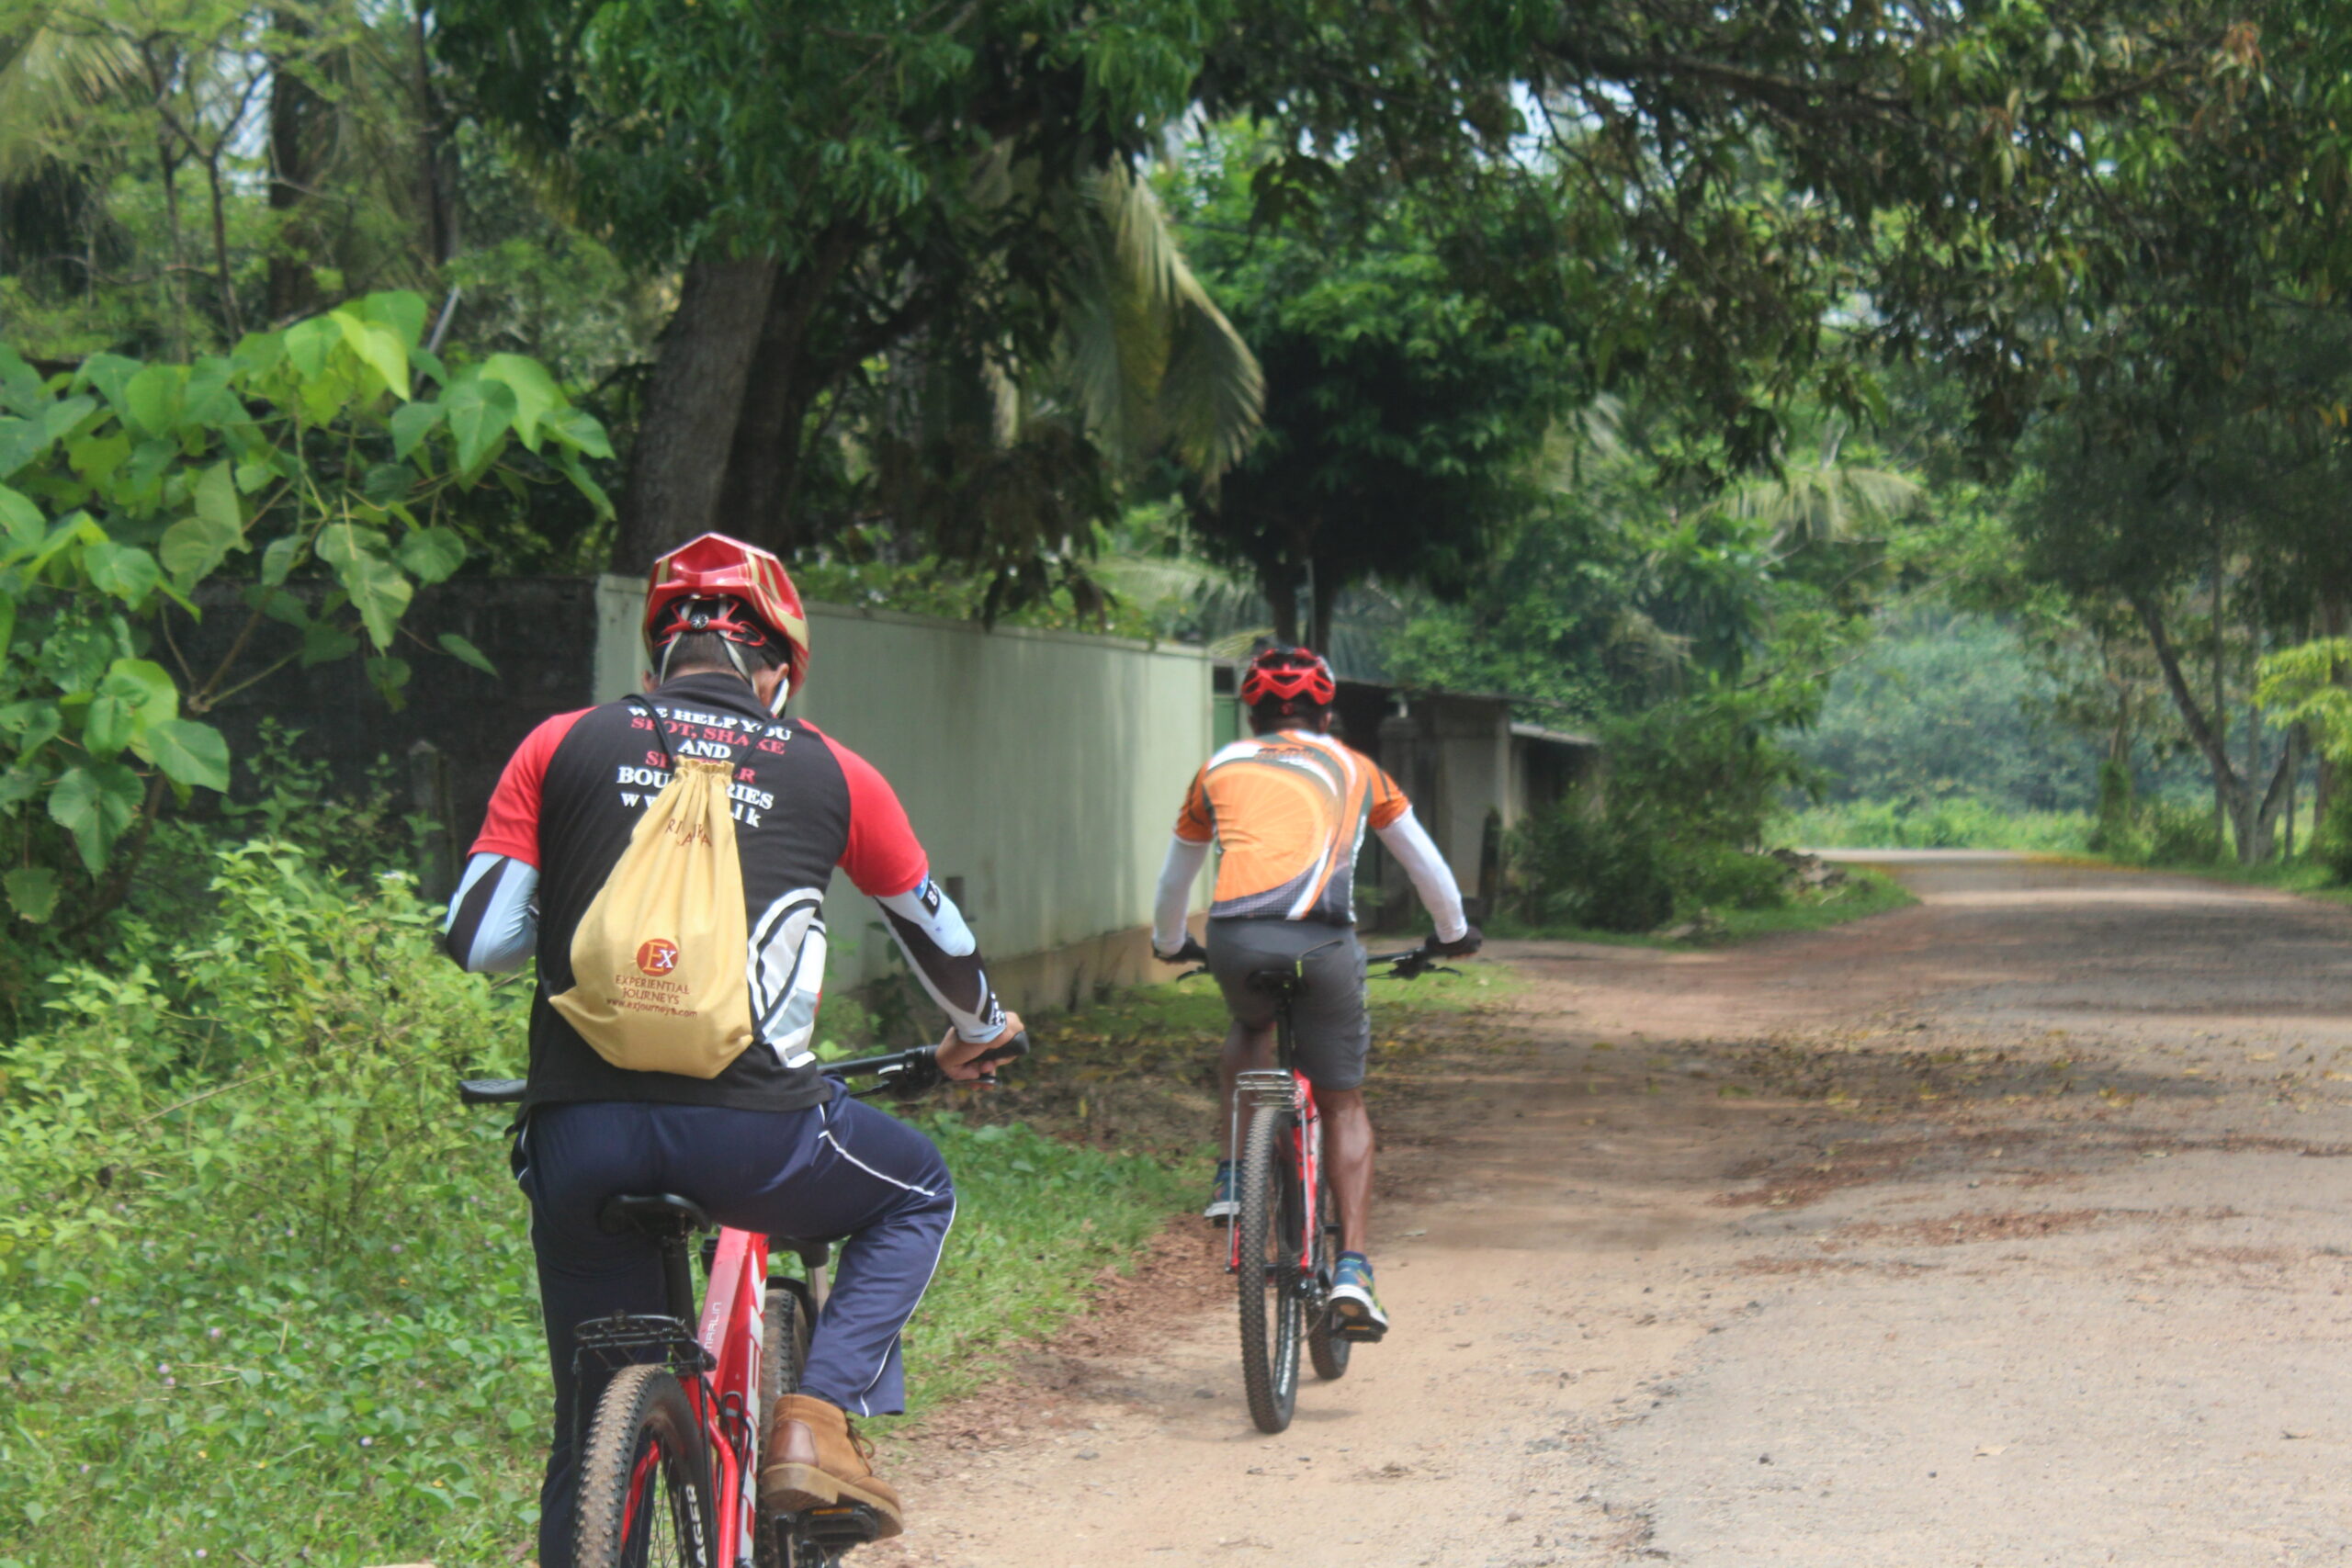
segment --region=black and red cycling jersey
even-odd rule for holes
[[[699,671],[673,680],[647,696],[549,718],[526,739],[503,771],[451,909],[446,941],[452,956],[470,970],[514,967],[536,950],[538,983],[531,1009],[528,1102],[649,1100],[787,1111],[819,1103],[829,1092],[814,1063],[814,1031],[827,948],[822,897],[835,866],[880,904],[917,974],[967,1040],[990,1039],[1005,1023],[962,917],[930,876],[926,857],[893,790],[869,763],[804,720],[773,718],[737,674]],[[616,1068],[598,1055],[547,1000],[573,986],[570,957],[573,931],[628,846],[639,815],[670,780],[666,755],[728,761],[749,936],[746,956],[756,1043],[712,1079]]]

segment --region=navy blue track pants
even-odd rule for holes
[[[899,1335],[931,1280],[954,1214],[953,1183],[936,1149],[921,1132],[837,1090],[830,1103],[800,1111],[777,1112],[639,1102],[595,1102],[544,1106],[532,1111],[518,1152],[518,1179],[533,1207],[532,1236],[555,1392],[551,1451],[541,1495],[540,1568],[571,1568],[577,1475],[571,1446],[574,1406],[602,1393],[602,1378],[572,1379],[573,1329],[579,1323],[615,1313],[658,1314],[666,1310],[659,1248],[636,1235],[606,1235],[596,1224],[603,1203],[619,1193],[671,1193],[691,1199],[720,1224],[786,1238],[849,1238],[839,1258],[831,1296],[815,1325],[800,1389],[860,1416],[903,1410],[904,1386]]]

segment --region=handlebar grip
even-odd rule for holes
[[[971,1060],[973,1065],[986,1066],[1012,1062],[1027,1055],[1032,1047],[1027,1031],[1022,1030]]]

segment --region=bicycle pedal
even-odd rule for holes
[[[800,1516],[804,1534],[819,1544],[830,1548],[852,1546],[873,1542],[880,1533],[881,1520],[873,1509],[863,1503],[805,1510]]]

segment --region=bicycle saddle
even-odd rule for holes
[[[1295,963],[1286,968],[1254,971],[1248,976],[1248,984],[1252,988],[1273,996],[1294,996],[1303,993],[1306,987],[1301,964]]]
[[[617,1235],[633,1228],[650,1236],[678,1235],[713,1228],[714,1223],[700,1206],[691,1201],[673,1194],[622,1194],[607,1200],[599,1212],[598,1224],[604,1234]]]

